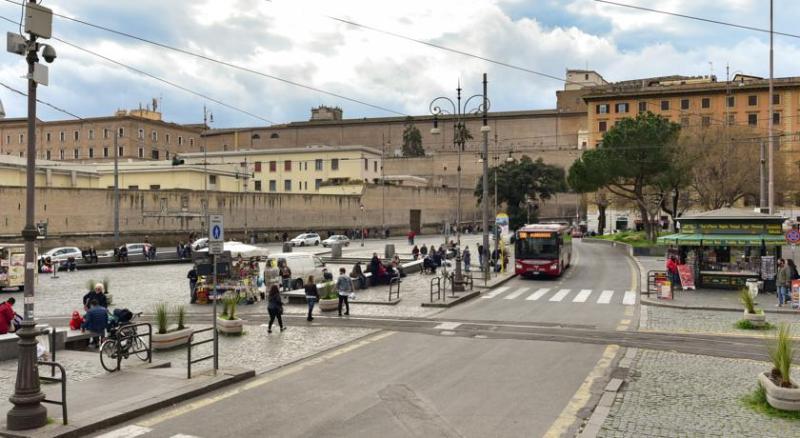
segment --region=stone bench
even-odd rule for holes
[[[16,359],[18,356],[18,348],[17,344],[19,339],[15,333],[10,333],[8,334],[0,335],[0,360],[5,360]],[[67,330],[63,329],[56,329],[55,342],[55,349],[64,349],[66,344],[67,334]],[[43,334],[38,337],[40,341],[44,341],[43,337],[48,339],[48,349],[52,349],[54,347],[49,345],[50,335]],[[48,325],[36,325],[37,330],[53,329]]]

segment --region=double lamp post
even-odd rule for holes
[[[490,129],[488,122],[488,112],[490,104],[487,94],[487,75],[483,73],[483,93],[471,96],[462,102],[462,89],[459,81],[455,101],[447,97],[441,96],[431,101],[429,109],[434,118],[431,134],[436,135],[442,134],[438,125],[440,118],[453,121],[453,142],[456,149],[458,158],[457,175],[457,198],[455,268],[452,286],[454,291],[464,291],[463,275],[461,268],[462,257],[460,236],[461,232],[461,217],[462,211],[461,200],[462,170],[461,159],[469,133],[466,124],[468,116],[482,115],[483,157],[488,157],[488,136]],[[487,160],[483,159],[482,187],[483,191],[482,206],[483,247],[485,254],[489,249],[488,230],[488,167]],[[488,257],[484,256],[482,269],[486,281],[488,281]]]

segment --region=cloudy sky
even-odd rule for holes
[[[408,0],[391,2],[359,0],[135,0],[44,0],[43,4],[64,15],[145,38],[269,75],[368,103],[372,107],[187,55],[57,17],[53,23],[54,36],[262,118],[256,118],[126,69],[57,41],[49,41],[58,51],[58,60],[50,66],[50,87],[40,87],[40,98],[83,117],[110,115],[118,108],[133,108],[159,97],[165,120],[183,123],[200,123],[204,103],[214,112],[215,127],[247,126],[308,120],[310,108],[321,104],[341,106],[347,118],[427,113],[430,100],[441,95],[453,96],[459,79],[468,95],[480,92],[481,73],[488,72],[493,111],[554,108],[556,90],[564,87],[561,82],[336,21],[335,17],[563,78],[566,68],[594,68],[610,81],[672,74],[725,76],[725,69],[768,76],[768,34],[628,9],[587,0]],[[626,3],[764,28],[768,27],[768,0],[618,0]],[[800,38],[775,36],[775,76],[800,75]],[[0,57],[0,82],[24,91],[24,58],[4,52]],[[800,9],[795,0],[775,0],[775,30],[792,33],[800,16]],[[0,87],[0,96],[9,117],[25,116],[24,98]],[[13,0],[0,0],[0,17],[19,22],[21,7]],[[48,121],[68,117],[41,106],[40,117]],[[2,31],[18,31],[18,26],[1,20]]]

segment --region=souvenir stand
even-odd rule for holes
[[[224,242],[224,253],[218,258],[217,269],[217,284],[216,293],[212,293],[213,267],[210,256],[206,250],[195,252],[194,260],[198,275],[198,281],[196,289],[197,304],[208,304],[230,292],[236,293],[247,303],[256,303],[261,297],[258,287],[258,280],[260,273],[260,266],[269,252],[264,248],[233,242]]]
[[[746,209],[730,209],[715,210],[678,218],[680,233],[659,237],[657,242],[668,245],[667,256],[678,256],[681,280],[696,284],[702,288],[726,288],[739,289],[746,286],[748,281],[763,281],[763,289],[767,291],[775,290],[776,261],[781,257],[781,248],[785,241],[782,228],[784,220],[782,216],[765,214]]]

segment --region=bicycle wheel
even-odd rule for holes
[[[118,362],[117,361],[117,341],[114,339],[108,339],[103,342],[100,348],[100,354],[101,364],[105,370],[109,372],[113,372],[117,371]]]
[[[150,353],[146,345],[139,335],[133,338],[132,348],[136,351],[136,356],[143,361],[148,361]]]

